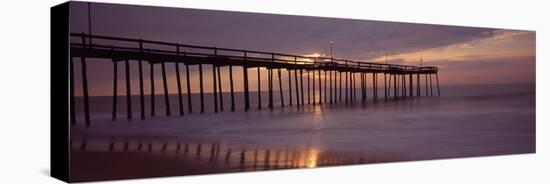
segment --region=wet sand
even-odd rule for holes
[[[71,182],[93,181],[137,178],[154,177],[198,174],[221,172],[226,171],[222,168],[218,168],[210,166],[207,167],[180,159],[159,155],[135,152],[97,152],[71,151]]]
[[[71,182],[110,180],[138,178],[223,173],[249,171],[258,171],[300,168],[310,168],[356,164],[376,163],[398,161],[405,161],[403,155],[394,153],[369,152],[361,151],[339,152],[323,152],[317,148],[299,149],[272,149],[248,148],[236,149],[215,143],[193,143],[167,142],[162,140],[144,141],[109,141],[101,140],[85,141],[72,141],[71,152]]]

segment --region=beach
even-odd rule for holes
[[[124,97],[118,96],[117,120],[111,120],[112,97],[91,97],[92,126],[86,128],[82,123],[81,98],[76,99],[77,125],[71,127],[71,177],[76,181],[83,181],[217,173],[298,168],[311,168],[343,165],[482,156],[531,153],[535,153],[535,84],[522,84],[470,85],[441,86],[441,96],[426,96],[410,98],[384,99],[383,87],[378,89],[378,99],[374,101],[370,90],[367,102],[362,102],[360,96],[354,101],[317,105],[308,104],[298,107],[295,100],[293,106],[289,106],[288,91],[284,92],[285,108],[281,107],[279,95],[274,95],[274,109],[270,110],[267,105],[267,92],[261,93],[263,104],[261,111],[257,106],[257,93],[251,93],[251,111],[243,111],[242,93],[236,93],[236,112],[230,112],[230,97],[228,93],[223,93],[224,111],[215,114],[211,94],[205,94],[206,113],[199,113],[198,94],[193,94],[193,113],[189,113],[186,105],[183,117],[179,115],[178,95],[170,94],[171,117],[165,117],[163,95],[157,95],[155,116],[151,117],[150,106],[146,107],[147,115],[145,120],[139,120],[139,96],[133,96],[133,120],[127,120]],[[309,100],[320,98],[313,95]]]

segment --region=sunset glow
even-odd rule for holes
[[[310,57],[330,57],[329,40],[335,43],[333,50],[334,57],[358,61],[381,63],[386,63],[386,56],[388,64],[402,64],[420,66],[421,57],[425,66],[437,66],[442,71],[439,80],[441,85],[497,84],[508,83],[533,83],[535,79],[535,32],[530,31],[420,24],[398,23],[366,20],[360,22],[347,20],[310,17],[300,17],[264,14],[254,14],[227,12],[212,12],[200,10],[168,11],[153,7],[145,7],[106,6],[99,4],[94,7],[94,34],[105,35],[116,35],[162,41],[174,41],[178,43],[228,48],[244,49],[300,55]],[[94,88],[90,89],[90,95],[108,95],[112,85],[110,79],[112,74],[103,70],[107,62],[96,62],[89,65],[89,74],[99,76],[89,81]],[[85,11],[86,7],[76,3],[72,8],[71,27],[72,32],[87,32]],[[261,91],[267,90],[267,71],[262,67],[260,79]],[[191,67],[190,74],[192,86],[198,85],[198,73],[196,65]],[[232,76],[236,79],[235,91],[243,91],[242,74]],[[175,74],[172,66],[168,68],[169,84],[175,84]],[[145,9],[157,17],[153,19],[146,14],[137,13],[136,9]],[[313,60],[299,57],[296,64],[304,64]],[[228,69],[223,66],[220,71],[222,76],[229,76]],[[155,81],[161,82],[160,71],[155,70]],[[249,77],[257,78],[257,74],[250,68]],[[173,16],[195,18],[173,20]],[[204,91],[213,91],[212,86],[206,85]],[[132,88],[132,94],[139,94],[138,88]],[[177,89],[169,88],[169,93],[177,93]],[[80,88],[76,88],[76,95],[82,95]],[[294,60],[294,58],[281,56],[280,59]],[[229,82],[227,77],[222,77],[223,84]],[[204,81],[212,80],[210,75],[206,75]],[[229,86],[224,84],[222,90],[227,91]],[[138,78],[137,74],[131,73],[131,78]],[[136,70],[138,66],[131,64],[131,69]],[[191,93],[197,93],[198,89],[192,88]],[[235,68],[236,72],[242,72],[242,68]],[[252,89],[256,89],[256,84],[250,84]],[[384,84],[379,77],[378,85]],[[205,66],[204,70],[208,72],[210,68]],[[282,90],[289,90],[285,84]],[[162,92],[162,88],[157,88],[158,92]],[[149,88],[146,83],[145,92]],[[240,26],[233,26],[236,22]],[[146,65],[145,72],[149,71]],[[283,78],[283,82],[289,79]]]

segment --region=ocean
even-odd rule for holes
[[[166,117],[164,98],[162,94],[155,96],[156,116],[151,117],[150,96],[145,96],[146,120],[140,120],[139,96],[132,96],[132,120],[127,120],[125,96],[118,96],[117,120],[111,120],[112,97],[90,97],[91,117],[91,127],[83,126],[82,98],[76,98],[77,125],[71,127],[71,171],[76,181],[201,174],[261,170],[320,167],[325,166],[450,158],[511,154],[535,153],[535,84],[526,84],[509,84],[441,86],[441,96],[436,96],[438,91],[434,87],[434,96],[411,97],[385,100],[383,87],[378,88],[378,100],[372,100],[372,89],[368,89],[366,102],[361,101],[360,89],[356,89],[356,100],[345,103],[345,94],[342,94],[342,100],[332,104],[324,103],[318,106],[319,92],[309,98],[311,104],[315,98],[317,105],[308,104],[306,87],[304,90],[304,106],[297,107],[295,91],[292,91],[293,106],[289,106],[289,91],[284,91],[285,108],[281,107],[279,91],[275,87],[273,111],[268,108],[268,92],[262,92],[262,108],[258,109],[258,93],[250,93],[251,106],[248,112],[244,112],[244,98],[241,92],[235,92],[236,111],[231,113],[230,93],[223,91],[223,112],[214,112],[213,93],[205,93],[205,114],[200,113],[200,98],[198,94],[192,94],[193,113],[188,113],[187,96],[183,94],[184,116],[179,116],[178,95],[170,94],[171,117]],[[423,96],[426,89],[420,88]]]

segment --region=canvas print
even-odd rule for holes
[[[114,4],[78,2],[69,2],[69,68],[69,155],[70,181],[88,181],[292,169],[452,158],[531,153],[535,152],[535,31],[330,18]]]

